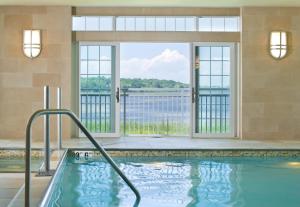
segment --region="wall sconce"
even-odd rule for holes
[[[32,59],[36,57],[40,54],[41,50],[41,30],[24,30],[23,35],[23,51],[25,55],[26,56]]]
[[[272,57],[276,59],[280,59],[284,58],[287,54],[287,32],[277,31],[272,31],[270,37],[270,52]]]

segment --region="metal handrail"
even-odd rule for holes
[[[134,207],[138,206],[140,201],[141,197],[139,192],[131,182],[123,173],[101,145],[99,145],[88,131],[82,124],[75,114],[71,111],[66,109],[46,109],[44,110],[39,110],[34,113],[30,118],[27,125],[26,130],[26,155],[25,182],[25,207],[30,207],[30,194],[31,172],[31,136],[32,132],[31,128],[32,124],[37,117],[44,115],[68,115],[75,123],[87,137],[102,155],[119,175],[123,180],[130,188],[134,193],[136,197],[135,204],[134,202]]]

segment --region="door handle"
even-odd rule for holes
[[[192,103],[195,103],[196,95],[195,88],[193,86],[192,91]]]
[[[119,87],[117,87],[116,94],[116,100],[118,104],[120,100],[120,91]]]

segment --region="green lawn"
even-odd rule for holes
[[[161,122],[159,123],[145,123],[131,122],[127,122],[125,128],[122,121],[120,128],[122,136],[127,135],[153,135],[172,136],[176,135],[177,136],[181,136],[188,135],[190,128],[189,124]],[[90,122],[83,122],[83,123],[91,133],[107,133],[111,132],[111,126],[109,122],[103,123],[105,122],[100,123]],[[227,123],[226,129],[223,123],[223,125],[212,123],[211,127],[202,122],[202,129],[199,125],[199,133],[221,133],[219,132],[225,133],[230,131],[229,127],[229,123]]]

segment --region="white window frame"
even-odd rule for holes
[[[105,46],[115,46],[116,50],[115,59],[115,65],[114,78],[115,83],[112,89],[115,93],[118,87],[120,91],[120,43],[118,42],[96,42],[90,41],[88,42],[82,41],[79,42],[78,53],[78,57],[77,61],[78,65],[77,77],[78,85],[77,89],[78,97],[78,104],[79,102],[78,109],[78,113],[80,121],[81,119],[81,111],[80,84],[80,60],[80,46],[90,45]],[[115,122],[115,132],[111,133],[90,133],[95,137],[120,137],[120,100],[118,103],[115,98],[114,120]],[[85,135],[81,132],[80,128],[78,132],[79,137],[85,137]],[[121,90],[120,93],[121,95]]]
[[[193,43],[191,49],[191,57],[192,55],[191,62],[191,73],[190,71],[191,78],[191,82],[192,88],[195,88],[195,51],[196,46],[230,46],[230,83],[231,113],[230,115],[231,119],[230,123],[231,125],[231,131],[228,133],[196,133],[196,128],[195,123],[196,115],[195,111],[196,103],[192,101],[192,90],[191,93],[191,97],[190,101],[191,105],[191,114],[192,112],[191,121],[192,126],[191,129],[191,137],[194,138],[237,138],[237,115],[238,111],[237,96],[237,70],[238,72],[237,66],[238,66],[237,62],[238,52],[237,48],[237,43],[219,42],[201,42],[197,43]]]
[[[187,15],[171,16],[162,16],[158,15],[152,16],[99,16],[78,16],[74,15],[76,16],[72,16],[72,31],[77,32],[92,32],[90,31],[97,32],[240,32],[240,16],[191,16]],[[87,30],[87,22],[88,24],[87,18],[92,17],[98,18],[98,22],[99,24],[97,29]],[[111,18],[112,22],[111,29],[105,30],[101,30],[101,19],[107,17]],[[199,22],[201,18],[205,18],[210,19],[210,29],[206,30],[202,30],[202,28],[199,28]],[[236,18],[237,27],[235,29],[229,30],[226,25],[226,20],[229,18]],[[217,30],[213,25],[213,20],[220,17],[223,21],[223,30]],[[83,18],[84,22],[83,28],[79,29],[74,29],[74,18]],[[144,18],[144,29],[137,30],[136,23],[136,18]],[[167,25],[166,18],[174,18],[174,30],[167,30]],[[164,29],[158,30],[156,23],[157,18],[164,18]],[[176,24],[178,18],[184,18],[184,29],[179,30]],[[124,18],[124,29],[117,29],[117,18]],[[192,18],[194,23],[194,27],[192,30],[188,30],[186,24],[188,18]],[[147,18],[154,18],[154,28],[152,29],[147,28]],[[126,26],[126,19],[133,18],[133,29],[129,30]]]

